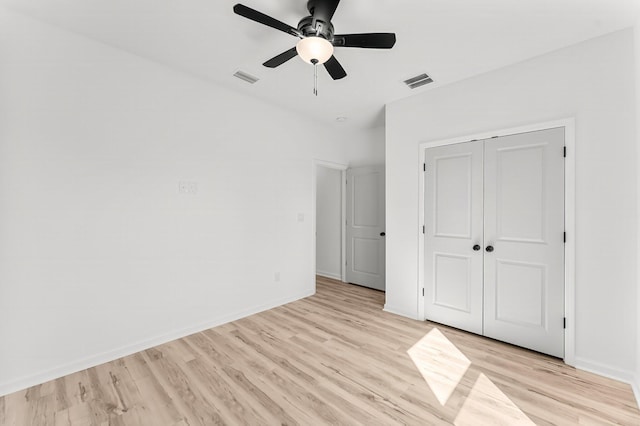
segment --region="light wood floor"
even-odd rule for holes
[[[277,424],[416,425],[613,424],[640,425],[640,416],[630,386],[570,368],[559,360],[438,325],[411,320],[382,312],[384,293],[318,278],[317,295],[228,324],[0,398],[0,424],[5,425],[256,425]]]

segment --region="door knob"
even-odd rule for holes
[[[486,247],[486,251],[489,252],[489,253],[494,251],[494,247],[490,245]]]
[[[473,246],[473,250],[475,251],[479,251],[481,248],[481,246],[477,244]]]
[[[381,232],[379,235],[383,237],[387,234],[385,232]]]

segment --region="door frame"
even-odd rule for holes
[[[312,259],[314,279],[314,289],[315,287],[315,277],[317,270],[317,255],[316,251],[317,237],[317,220],[316,216],[317,212],[317,176],[318,168],[321,167],[338,170],[341,172],[341,226],[341,254],[340,275],[342,283],[346,281],[346,270],[345,266],[346,260],[346,173],[348,165],[317,159],[313,159],[312,190],[313,194],[312,199],[312,222],[313,232]]]
[[[465,135],[443,140],[426,141],[419,144],[418,166],[419,174],[419,200],[418,213],[419,217],[418,242],[418,284],[416,289],[418,304],[418,319],[427,320],[425,312],[423,291],[425,287],[424,260],[424,244],[425,235],[421,232],[425,217],[424,206],[424,194],[425,188],[423,166],[425,162],[425,150],[429,148],[517,134],[557,128],[561,127],[565,129],[565,145],[567,149],[565,161],[565,192],[564,196],[565,206],[564,216],[567,239],[564,247],[565,259],[564,269],[565,285],[565,310],[566,326],[564,340],[564,362],[571,366],[575,366],[575,254],[576,249],[575,238],[575,186],[576,182],[575,149],[575,118],[571,117],[559,120],[532,124],[518,127],[508,128]]]

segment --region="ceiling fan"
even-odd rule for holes
[[[331,20],[341,0],[309,0],[306,7],[311,15],[301,19],[296,28],[241,4],[236,4],[233,9],[236,14],[294,36],[300,38],[296,46],[274,57],[263,63],[264,67],[276,68],[296,56],[300,56],[305,62],[315,65],[324,64],[327,71],[334,80],[344,78],[347,74],[333,54],[334,47],[352,47],[382,49],[389,49],[393,47],[396,41],[395,33],[334,34],[334,29]]]

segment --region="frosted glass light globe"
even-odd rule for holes
[[[297,44],[296,47],[297,52],[301,59],[310,64],[313,64],[312,60],[317,60],[318,64],[322,64],[329,60],[333,54],[334,48],[332,44],[327,40],[321,37],[316,36],[312,36],[301,39]]]

